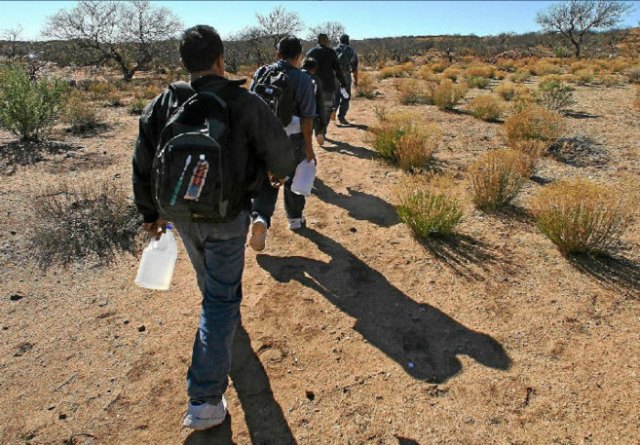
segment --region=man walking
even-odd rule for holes
[[[341,87],[346,87],[346,82],[339,64],[336,52],[329,45],[329,39],[327,34],[322,33],[318,35],[318,45],[307,52],[306,56],[313,58],[318,62],[317,75],[321,80],[323,87],[323,95],[325,103],[325,122],[329,122],[329,116],[334,112],[334,97],[338,88],[335,81],[336,77]],[[320,146],[324,144],[326,132],[317,135],[317,141]]]
[[[339,122],[344,125],[349,125],[346,116],[349,106],[351,95],[351,90],[352,78],[351,73],[353,73],[353,84],[357,89],[358,83],[358,58],[356,52],[350,45],[350,39],[347,34],[343,34],[340,38],[340,43],[335,49],[343,76],[346,82],[345,87],[349,97],[345,98],[338,90],[335,95],[335,109],[336,107]]]
[[[203,300],[199,327],[196,333],[191,364],[187,372],[188,410],[182,425],[199,431],[221,424],[226,417],[227,405],[224,395],[228,385],[232,341],[240,315],[245,244],[248,231],[251,200],[268,171],[276,178],[284,178],[296,167],[290,141],[277,118],[263,101],[239,87],[245,81],[232,81],[224,78],[224,48],[219,34],[211,26],[199,25],[184,31],[179,48],[182,63],[190,74],[190,83],[176,83],[153,100],[145,109],[140,119],[139,134],[133,157],[133,187],[136,205],[144,218],[144,228],[156,238],[166,228],[165,203],[159,198],[158,187],[163,187],[165,183],[155,181],[154,158],[162,159],[170,164],[171,158],[162,158],[163,152],[174,147],[170,144],[159,147],[165,137],[162,130],[173,125],[181,104],[199,104],[199,111],[204,111],[204,117],[189,115],[189,122],[202,121],[210,124],[206,133],[183,133],[186,137],[200,142],[216,133],[219,137],[222,157],[229,157],[225,169],[209,168],[218,160],[208,148],[196,147],[198,155],[188,157],[185,165],[167,165],[163,168],[184,173],[170,193],[172,205],[178,202],[182,209],[204,204],[208,191],[219,185],[214,179],[224,178],[231,186],[225,191],[224,218],[213,222],[200,222],[200,214],[194,211],[189,219],[173,221],[182,239],[195,271]],[[217,110],[224,110],[220,119],[229,123],[224,133],[218,134],[210,119]]]
[[[316,106],[314,86],[310,76],[299,69],[302,55],[302,45],[299,39],[293,36],[287,36],[278,43],[277,61],[273,64],[261,67],[255,74],[250,89],[263,97],[267,103],[271,104],[274,112],[278,117],[293,145],[296,162],[300,163],[304,160],[316,162],[312,141],[312,137]],[[267,233],[277,200],[280,183],[267,175],[259,192],[253,202],[253,206],[250,245],[255,251],[262,251],[265,247]],[[305,222],[303,212],[305,205],[305,197],[292,192],[291,188],[294,172],[293,168],[284,184],[284,204],[290,230],[301,229]],[[274,96],[274,91],[279,91],[277,97]]]

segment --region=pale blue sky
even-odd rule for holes
[[[204,22],[213,26],[225,37],[255,23],[255,12],[266,13],[279,4],[289,10],[298,12],[308,27],[326,21],[341,21],[353,39],[408,35],[465,34],[489,35],[504,32],[515,32],[520,33],[538,30],[534,20],[536,12],[553,2],[546,1],[351,1],[347,2],[327,1],[247,1],[243,2],[157,1],[158,5],[166,6],[179,16],[187,27]],[[1,1],[0,30],[22,24],[26,38],[37,38],[47,18],[60,9],[73,7],[74,1]],[[636,8],[624,21],[624,26],[637,26],[640,19],[640,2],[636,1]]]

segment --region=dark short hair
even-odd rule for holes
[[[294,36],[287,36],[278,41],[277,49],[282,59],[288,60],[293,59],[302,53],[302,45],[300,40]]]
[[[192,73],[196,72],[209,70],[222,54],[224,54],[224,48],[221,37],[213,27],[206,25],[198,25],[185,30],[183,33],[179,49],[180,55],[187,70]]]
[[[302,69],[304,69],[308,71],[311,70],[315,69],[318,67],[318,63],[316,59],[312,57],[306,57],[303,61],[302,65]]]
[[[317,35],[317,42],[320,43],[323,41],[329,41],[329,38],[327,34],[325,33],[321,33]]]
[[[349,35],[345,34],[341,35],[339,40],[340,42],[341,43],[346,44],[348,45],[350,41]]]

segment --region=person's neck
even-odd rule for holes
[[[223,77],[223,73],[220,73],[219,70],[206,70],[208,71],[203,71],[191,73],[190,75],[190,79],[192,82],[197,80],[203,77],[213,75],[220,77]]]

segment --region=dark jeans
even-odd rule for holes
[[[203,296],[200,320],[193,347],[192,361],[187,374],[187,388],[190,399],[218,403],[228,386],[228,376],[230,369],[232,343],[236,327],[240,317],[240,305],[242,298],[242,275],[244,267],[245,244],[249,225],[249,212],[243,211],[234,221],[222,224],[200,223],[179,223],[175,224],[197,275],[198,284]]]
[[[324,109],[325,112],[322,120],[325,124],[324,128],[322,128],[322,131],[317,131],[318,129],[316,127],[316,134],[326,134],[326,127],[330,120],[330,116],[334,109],[334,99],[335,91],[323,91],[323,97],[325,106]]]
[[[349,107],[351,96],[351,83],[352,82],[348,81],[345,87],[346,90],[349,95],[349,99],[344,99],[341,94],[340,90],[336,91],[334,105],[337,112],[338,119],[345,119]]]
[[[270,183],[269,178],[266,176],[257,196],[253,200],[252,212],[251,216],[253,220],[260,215],[266,222],[269,228],[271,224],[271,219],[275,210],[279,189],[273,188]],[[301,218],[302,216],[306,201],[304,196],[295,194],[291,190],[294,172],[291,172],[290,177],[286,182],[284,186],[284,205],[287,218]],[[304,139],[301,134],[290,137],[294,147],[294,152],[296,160],[296,165],[306,158],[306,152]]]

